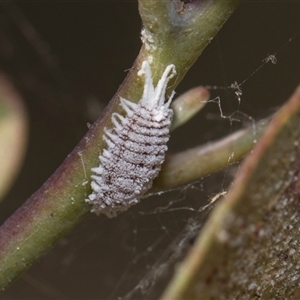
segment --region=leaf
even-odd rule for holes
[[[0,149],[0,198],[4,196],[14,181],[22,164],[26,148],[27,140],[27,117],[20,97],[16,92],[10,82],[6,79],[4,75],[0,73],[0,142],[1,140]]]
[[[300,271],[299,232],[300,219],[299,198],[299,190],[300,158],[299,154],[300,136],[300,85],[289,101],[275,116],[254,149],[252,154],[248,156],[240,169],[239,174],[232,188],[223,202],[215,209],[203,230],[190,254],[182,264],[162,298],[163,299],[270,299],[291,299],[299,286]]]

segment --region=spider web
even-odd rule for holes
[[[17,281],[3,296],[8,299],[158,299],[180,262],[191,247],[214,206],[220,201],[232,183],[233,179],[239,168],[238,164],[231,164],[232,154],[228,158],[228,166],[221,171],[179,188],[147,197],[139,204],[114,219],[108,219],[91,215],[68,236],[60,240],[58,245]],[[286,24],[284,28],[276,26],[276,16],[281,15],[284,11],[280,5],[274,8],[270,3],[261,4],[250,3],[243,6],[237,11],[203,54],[177,90],[179,94],[200,83],[210,90],[211,97],[203,111],[186,125],[173,132],[169,144],[170,152],[179,151],[220,138],[245,127],[251,127],[255,136],[256,128],[256,121],[269,115],[287,99],[299,81],[299,24],[294,25],[297,20]],[[91,113],[103,105],[92,95],[87,95],[86,102]],[[257,10],[263,10],[261,18],[253,20],[249,16]],[[246,21],[249,23],[242,33],[234,30]],[[287,12],[286,18],[291,19],[291,10],[300,9],[300,5],[296,5]],[[259,27],[264,28],[265,33],[259,36],[253,34]],[[73,123],[73,130],[81,132],[82,124]],[[55,78],[62,82],[61,76],[56,73],[60,69],[52,68]],[[267,11],[269,15],[274,15],[274,23],[263,16]],[[73,3],[71,8],[77,7],[86,12],[91,12],[81,6]],[[45,180],[52,172],[51,167],[45,175]],[[126,3],[120,10],[125,9],[132,4]],[[128,65],[134,59],[135,53],[128,60]],[[69,100],[64,104],[68,107],[73,101]],[[92,10],[96,10],[95,4],[90,4]],[[110,76],[107,69],[103,76]],[[137,32],[140,25],[137,18]],[[54,11],[63,7],[53,7]],[[252,43],[246,43],[250,38]]]

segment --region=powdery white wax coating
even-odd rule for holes
[[[112,121],[115,126],[112,130],[105,130],[104,139],[108,146],[99,157],[100,161],[100,165],[92,169],[93,173],[91,186],[93,191],[85,201],[89,203],[93,206],[91,211],[97,214],[105,214],[109,217],[114,217],[119,213],[126,210],[131,206],[139,202],[142,197],[151,187],[154,179],[158,174],[165,159],[165,153],[167,150],[167,143],[169,139],[169,130],[171,123],[173,113],[169,106],[174,93],[165,104],[165,94],[168,82],[176,73],[174,65],[168,65],[155,89],[153,85],[151,69],[148,62],[144,61],[138,75],[145,75],[145,82],[143,95],[141,100],[137,104],[122,98],[121,99],[121,105],[127,114],[125,117],[115,113],[112,117]]]

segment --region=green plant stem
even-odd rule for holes
[[[255,142],[262,134],[265,128],[267,121],[261,121],[254,131],[252,127],[238,131],[218,141],[196,147],[173,155],[167,156],[166,160],[159,175],[154,182],[152,191],[159,191],[176,187],[191,182],[220,170],[231,164],[241,160],[253,147]]]
[[[171,127],[170,131],[172,131],[181,126],[189,120],[201,110],[205,105],[208,101],[210,95],[208,90],[203,87],[199,86],[191,89],[181,95],[172,102],[171,107],[174,114]]]
[[[178,76],[168,91],[174,89],[203,50],[237,6],[240,1],[194,1],[183,6],[184,10],[179,14],[174,13],[175,5],[181,1],[139,0],[140,10],[145,28],[151,29],[152,20],[157,20],[157,24],[163,24],[168,26],[159,26],[150,34],[154,39],[154,48],[143,46],[133,67],[124,82],[100,117],[93,125],[75,149],[69,155],[57,170],[36,193],[31,196],[0,228],[0,286],[2,290],[24,271],[61,237],[72,229],[88,212],[91,208],[83,201],[91,191],[90,182],[91,168],[99,164],[98,157],[104,146],[102,138],[104,127],[111,128],[111,116],[113,112],[121,113],[119,105],[119,97],[121,96],[135,102],[139,100],[142,94],[143,80],[137,74],[141,61],[151,58],[154,72],[154,81],[158,79],[166,65],[171,62],[175,64]],[[166,20],[165,15],[171,16]]]

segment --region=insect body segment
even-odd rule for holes
[[[167,142],[169,139],[169,129],[172,119],[173,111],[169,108],[174,92],[165,104],[165,94],[168,82],[170,78],[174,77],[176,73],[174,65],[168,65],[163,74],[156,87],[153,86],[151,69],[148,62],[144,61],[138,75],[145,75],[145,81],[142,99],[137,104],[120,97],[120,104],[126,113],[125,117],[115,113],[112,116],[112,122],[115,127],[111,130],[105,130],[105,134],[103,138],[106,142],[108,146],[99,157],[101,164],[97,167],[92,169],[93,173],[91,186],[93,191],[85,201],[93,205],[91,212],[98,214],[102,213],[110,217],[115,217],[118,213],[126,210],[131,206],[139,202],[143,195],[151,188],[153,180],[158,174],[164,161],[167,148]]]

